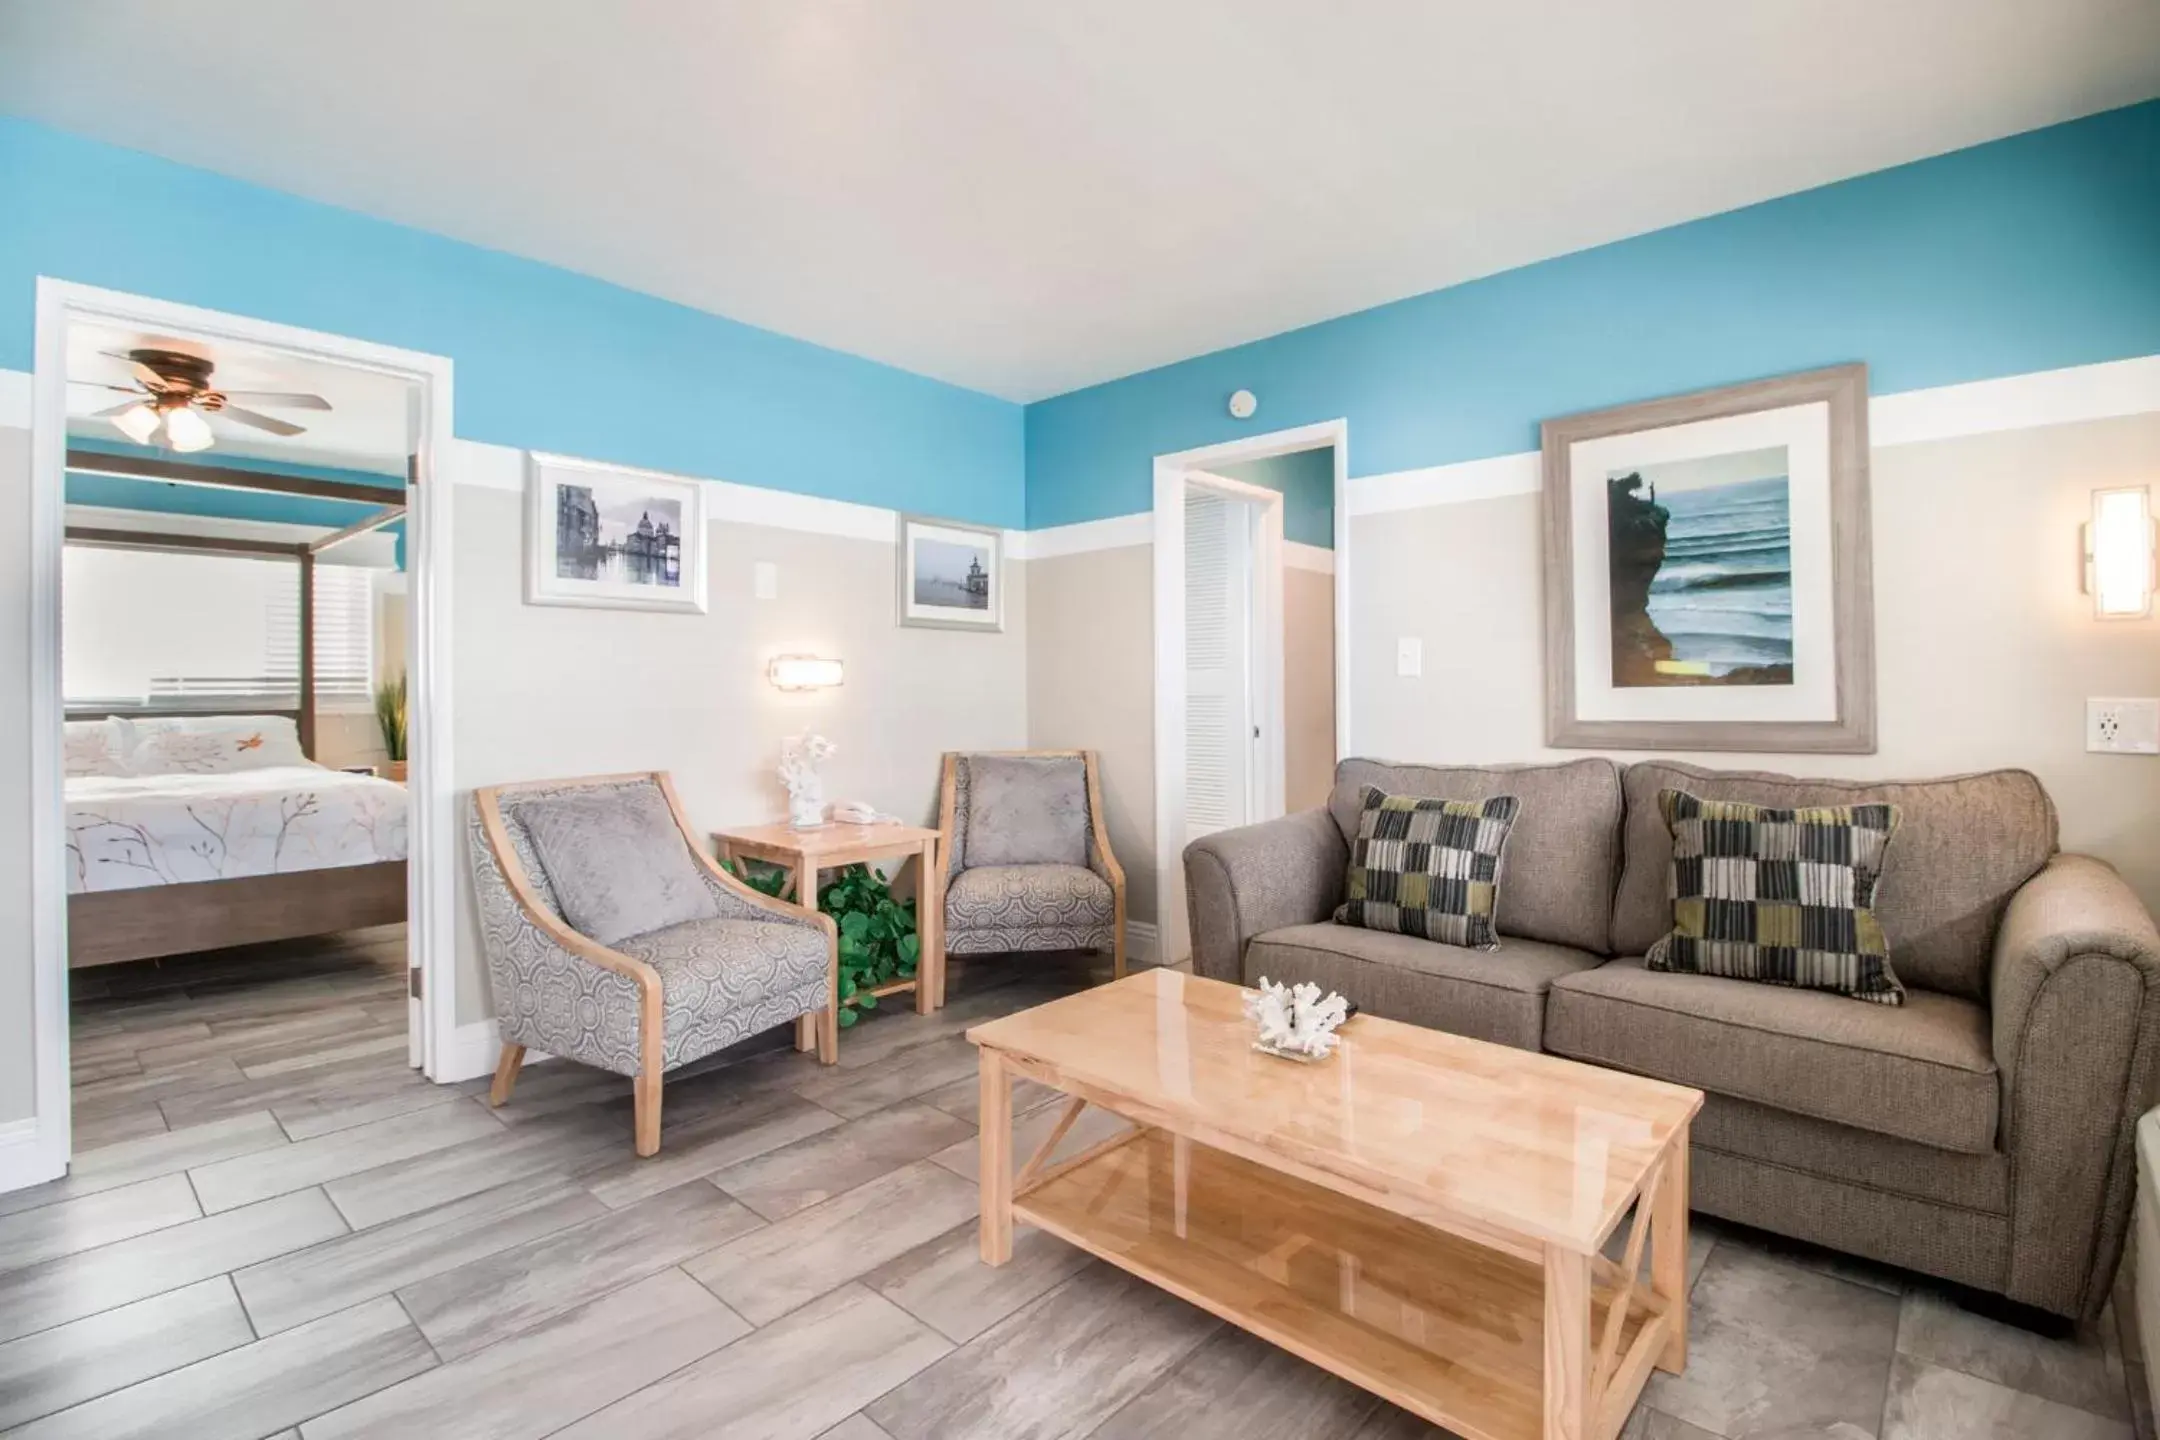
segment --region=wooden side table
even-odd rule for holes
[[[944,911],[945,875],[938,830],[900,824],[830,824],[814,830],[796,830],[784,822],[712,831],[720,860],[755,859],[781,866],[792,876],[791,897],[799,904],[816,909],[819,870],[910,856],[918,862],[917,932],[920,946],[915,978],[887,983],[870,991],[879,997],[913,990],[917,1013],[929,1014],[942,1004],[944,988]],[[807,1050],[808,1027],[798,1022],[797,1048]]]

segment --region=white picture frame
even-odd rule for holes
[[[529,452],[526,473],[525,598],[526,604],[701,614],[708,612],[706,485],[698,480],[559,455]]]
[[[896,568],[898,623],[910,627],[1000,632],[1004,629],[1004,582],[1001,530],[902,514],[898,521]]]

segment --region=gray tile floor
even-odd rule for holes
[[[1439,1431],[1024,1226],[1011,1265],[992,1271],[975,1262],[975,1094],[965,1026],[1086,984],[1088,961],[1041,957],[956,968],[950,1006],[936,1017],[884,1014],[845,1034],[837,1071],[763,1041],[667,1086],[665,1150],[649,1162],[632,1157],[629,1082],[557,1064],[529,1068],[509,1109],[491,1113],[475,1085],[434,1088],[403,1068],[402,936],[393,931],[76,976],[77,1166],[67,1181],[0,1198],[0,1429],[33,1437],[684,1437],[962,1440],[966,1437],[1341,1437],[1406,1440]],[[1821,1436],[1839,1440],[2115,1440],[2150,1435],[2142,1378],[2109,1321],[2071,1340],[2048,1340],[1970,1313],[1924,1280],[1697,1219],[1689,1369],[1655,1379],[1627,1440]],[[1021,1094],[1023,1133],[1048,1129],[1047,1091]]]

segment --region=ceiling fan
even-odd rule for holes
[[[216,435],[203,415],[212,413],[281,437],[302,434],[305,427],[231,403],[235,398],[273,407],[329,412],[332,404],[318,395],[303,393],[217,390],[209,384],[215,363],[207,357],[159,348],[138,348],[123,352],[100,352],[131,364],[136,382],[133,386],[100,384],[99,388],[129,393],[133,398],[88,417],[109,420],[134,443],[147,445],[163,430],[166,445],[179,452],[200,451],[215,444]]]

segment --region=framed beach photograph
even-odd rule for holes
[[[527,460],[526,603],[700,613],[707,611],[705,486],[699,481],[535,452]]]
[[[1865,365],[1855,364],[1557,419],[1542,425],[1548,743],[1558,748],[1872,752],[1875,742]]]
[[[1001,534],[998,530],[902,515],[898,524],[898,621],[905,626],[994,631],[1002,631],[1004,614]]]

